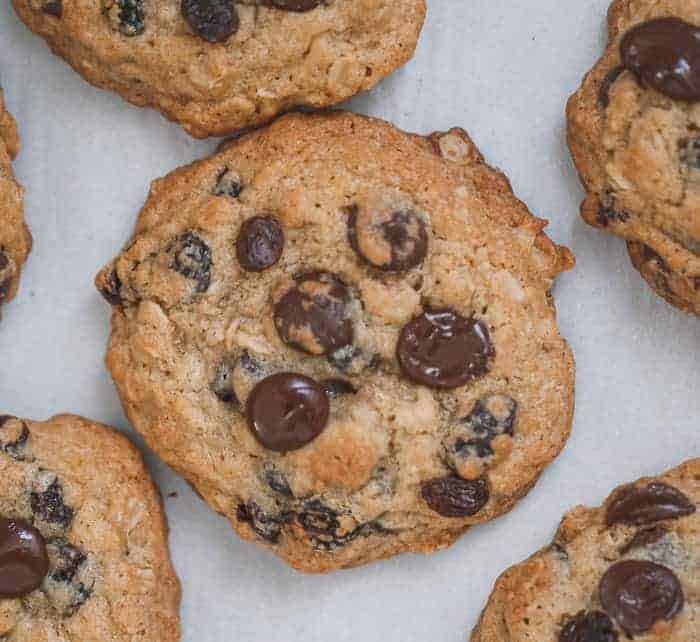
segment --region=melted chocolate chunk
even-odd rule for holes
[[[488,485],[484,479],[470,480],[465,480],[453,475],[432,480],[423,483],[421,489],[422,496],[432,510],[445,517],[452,518],[462,518],[475,515],[488,503],[490,496]]]
[[[211,279],[212,255],[210,247],[198,236],[193,233],[189,232],[181,236],[176,242],[174,249],[174,259],[171,267],[185,277],[194,281],[196,292],[201,293],[206,292],[209,288]]]
[[[601,603],[606,613],[630,636],[642,634],[650,630],[657,621],[670,620],[682,610],[684,602],[682,587],[676,575],[666,567],[648,561],[626,560],[613,564],[600,581],[599,590]]]
[[[100,292],[103,297],[109,304],[114,306],[121,305],[122,299],[120,295],[121,281],[115,269],[113,269],[108,274],[103,285],[100,289]]]
[[[237,519],[241,522],[248,523],[252,529],[259,537],[272,544],[277,544],[280,538],[282,525],[280,521],[266,514],[255,501],[250,501],[246,504],[240,504],[237,509]]]
[[[214,191],[214,196],[224,196],[234,198],[238,198],[243,190],[243,188],[240,177],[229,169],[225,168],[219,173]]]
[[[700,101],[700,28],[675,17],[656,18],[640,24],[626,33],[622,40],[620,49],[624,66],[635,74],[642,86],[650,87],[673,99],[694,102]]]
[[[327,355],[352,344],[354,336],[354,327],[349,315],[348,307],[351,297],[350,290],[337,276],[323,272],[311,272],[298,277],[294,287],[287,292],[274,307],[274,322],[279,335],[283,342],[297,349],[312,355]]]
[[[601,107],[606,108],[609,106],[610,100],[610,90],[620,76],[626,69],[622,66],[618,66],[608,72],[602,81],[599,90],[598,101]]]
[[[247,405],[247,416],[250,429],[255,438],[265,447],[276,452],[286,452],[299,449],[317,438],[326,427],[329,417],[330,408],[328,399],[322,387],[313,380],[301,374],[289,373],[279,373],[265,379],[256,385],[249,397]]]
[[[411,270],[421,264],[427,255],[428,243],[428,236],[425,223],[416,213],[410,210],[392,212],[388,217],[376,217],[379,219],[366,221],[358,215],[358,209],[355,205],[348,210],[348,239],[351,246],[358,256],[371,265],[386,272],[398,272]]]
[[[628,486],[621,489],[614,495],[607,507],[606,517],[608,526],[620,523],[642,525],[669,519],[676,519],[692,514],[696,511],[696,507],[687,496],[677,489],[662,482],[652,482],[644,486]]]
[[[485,375],[489,370],[489,360],[495,354],[486,325],[478,320],[465,318],[450,310],[435,310],[426,312],[409,323],[402,329],[397,348],[397,356],[404,375],[414,382],[434,388],[450,389],[459,387],[478,377]]]
[[[633,550],[640,548],[644,548],[661,540],[668,534],[668,530],[662,526],[657,526],[641,530],[635,534],[631,540],[619,551],[624,555]]]
[[[617,642],[619,637],[610,618],[604,613],[597,611],[587,612],[581,611],[574,617],[567,620],[560,632],[558,642]]]
[[[65,528],[72,522],[74,512],[72,508],[64,503],[63,496],[63,489],[56,478],[44,491],[38,492],[31,492],[30,497],[30,504],[33,512],[42,520],[50,524],[55,524]]]
[[[46,544],[40,532],[29,524],[21,520],[0,517],[0,598],[20,598],[25,596],[40,587],[48,571],[49,562]]]
[[[278,220],[271,216],[256,216],[245,221],[241,227],[236,244],[237,259],[243,269],[250,272],[261,272],[275,265],[282,256],[285,241],[283,229]]]
[[[219,43],[227,40],[238,31],[240,23],[234,0],[182,0],[181,7],[182,15],[191,28],[202,38],[211,43]]]

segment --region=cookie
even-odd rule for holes
[[[655,292],[677,307],[700,316],[700,3],[694,0],[615,0],[609,10],[609,42],[605,53],[570,100],[567,108],[569,145],[587,194],[582,207],[582,216],[591,225],[626,239],[633,264]]]
[[[45,38],[52,50],[92,84],[116,92],[134,105],[155,107],[195,137],[221,135],[270,120],[273,116],[296,106],[321,107],[335,104],[368,89],[412,58],[425,16],[425,0],[12,0],[17,13],[32,31]]]
[[[3,482],[0,488],[0,638],[14,642],[34,642],[39,640],[95,642],[112,641],[173,642],[179,639],[179,585],[169,558],[166,527],[160,497],[136,448],[124,437],[107,428],[74,416],[62,415],[41,423],[0,415],[0,466]]]
[[[574,264],[569,250],[555,246],[543,233],[546,222],[531,216],[503,175],[487,166],[471,141],[461,129],[428,137],[404,134],[385,122],[339,112],[316,116],[288,115],[267,128],[223,145],[220,152],[155,182],[127,248],[99,274],[96,284],[115,311],[107,361],[129,419],[157,453],[185,477],[214,509],[226,516],[241,536],[259,542],[302,571],[317,572],[357,565],[405,551],[430,551],[449,545],[469,526],[492,519],[512,507],[564,445],[571,427],[574,363],[557,327],[551,289],[555,275]]]
[[[616,489],[600,508],[577,507],[564,517],[553,543],[526,561],[509,569],[499,579],[478,625],[471,637],[471,642],[615,642],[632,639],[642,642],[696,642],[700,629],[700,513],[700,459],[696,459],[655,478],[646,478]]]
[[[15,123],[12,117],[5,109],[3,92],[0,88],[0,308],[14,297],[18,289],[21,271],[31,247],[32,238],[24,221],[23,198],[23,190],[17,183],[13,174],[11,162],[16,156],[19,150],[19,140]]]

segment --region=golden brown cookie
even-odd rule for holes
[[[160,497],[137,450],[126,438],[105,427],[72,415],[61,415],[43,423],[0,415],[0,586],[0,638],[13,642],[53,641],[58,642],[174,642],[179,640],[179,616],[180,588],[169,558],[166,525]]]
[[[14,9],[31,30],[45,38],[54,53],[66,59],[72,67],[92,84],[116,92],[134,105],[156,107],[167,117],[180,123],[194,137],[221,135],[270,120],[273,116],[296,106],[323,107],[337,103],[369,88],[411,59],[425,18],[425,0],[13,0]]]
[[[504,513],[526,492],[568,439],[573,405],[574,365],[570,350],[558,332],[551,289],[557,273],[574,265],[569,250],[554,245],[543,232],[546,222],[533,217],[513,194],[507,178],[487,165],[462,129],[427,137],[405,134],[385,122],[341,112],[314,116],[292,115],[226,145],[218,153],[155,182],[132,237],[123,252],[101,272],[96,283],[115,311],[107,361],[127,414],[157,453],[190,481],[208,503],[229,519],[240,535],[260,542],[300,570],[315,572],[356,565],[406,551],[432,551],[450,544],[469,527]]]
[[[506,571],[499,579],[478,625],[471,637],[471,642],[614,642],[632,639],[639,642],[697,642],[700,631],[700,515],[696,510],[700,502],[700,459],[695,459],[655,478],[645,478],[615,490],[600,508],[577,507],[564,517],[553,543],[526,561]]]
[[[11,162],[16,156],[19,150],[19,140],[15,123],[12,117],[5,109],[3,93],[0,88],[0,307],[11,300],[17,292],[21,271],[31,247],[31,236],[24,222],[23,191],[14,178]]]
[[[582,216],[589,224],[626,239],[633,264],[657,293],[679,308],[700,316],[700,3],[696,0],[615,0],[609,10],[609,43],[604,55],[584,80],[581,88],[570,99],[567,110],[569,143],[576,166],[588,193],[582,207]]]

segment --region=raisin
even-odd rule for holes
[[[340,525],[338,518],[338,513],[326,506],[318,500],[311,500],[304,505],[303,510],[298,516],[299,521],[306,532],[313,535],[330,536],[334,536]]]
[[[251,500],[245,504],[240,504],[237,509],[237,521],[249,524],[251,528],[258,536],[272,544],[277,544],[279,540],[281,532],[281,525],[280,521],[266,514],[260,506],[255,502]]]
[[[144,0],[107,0],[107,15],[113,28],[117,30],[124,35],[131,37],[141,35],[145,29],[145,13]]]
[[[357,389],[348,381],[341,379],[326,379],[321,384],[325,392],[331,399],[342,395],[353,394],[357,394]]]
[[[270,469],[265,472],[265,478],[270,488],[277,493],[288,498],[293,498],[293,493],[285,476],[280,472],[274,469]]]
[[[217,177],[217,181],[214,190],[214,196],[224,196],[234,198],[238,198],[243,190],[242,182],[239,176],[228,168],[224,168]]]
[[[488,485],[484,479],[470,480],[465,480],[453,475],[437,478],[423,483],[421,489],[422,496],[431,509],[444,517],[453,518],[469,517],[475,515],[488,503],[490,495]]]
[[[50,578],[55,581],[68,583],[72,582],[79,569],[87,558],[84,552],[62,539],[55,539],[50,542],[48,546],[51,563]]]
[[[264,0],[263,4],[273,7],[280,10],[295,12],[303,12],[310,11],[323,4],[323,0]]]
[[[210,387],[213,393],[222,401],[226,403],[230,403],[237,406],[240,404],[233,387],[233,374],[236,364],[234,360],[230,358],[224,358],[217,367],[215,375]]]
[[[599,611],[586,612],[581,611],[574,617],[569,619],[564,625],[559,635],[558,642],[617,642],[619,636],[615,630],[612,622],[607,615]]]
[[[121,281],[116,271],[117,270],[111,270],[106,277],[104,283],[100,289],[100,292],[104,299],[111,305],[116,306],[122,304],[122,299],[120,295]]]
[[[183,234],[175,243],[174,257],[171,267],[186,278],[193,280],[196,284],[195,288],[198,293],[206,292],[209,288],[211,279],[212,255],[210,247],[198,236],[191,232]]]
[[[680,154],[682,162],[694,169],[700,169],[700,137],[697,137],[681,141],[681,150]]]
[[[54,479],[52,483],[43,491],[35,492],[31,492],[30,497],[30,504],[33,512],[42,520],[50,524],[55,524],[65,528],[69,526],[73,518],[74,510],[63,502],[63,489],[57,479]]]
[[[10,416],[0,416],[0,445],[3,451],[16,460],[20,461],[24,461],[27,457],[25,450],[30,434],[27,424],[25,422]]]
[[[182,0],[181,9],[183,17],[188,24],[200,37],[209,42],[214,43],[224,42],[231,36],[237,32],[240,24],[239,17],[233,0]]]
[[[263,368],[261,364],[253,358],[247,350],[244,350],[241,355],[240,360],[240,365],[246,372],[252,376],[260,376],[263,372]]]
[[[517,417],[518,405],[516,401],[509,396],[501,394],[492,394],[482,398],[477,402],[472,410],[461,422],[471,438],[458,438],[455,442],[455,452],[462,457],[471,457],[486,458],[495,454],[491,444],[498,435],[513,435],[515,425]]]
[[[614,199],[608,195],[603,197],[596,221],[601,227],[606,227],[612,223],[617,222],[623,223],[628,221],[630,217],[629,213],[616,209]]]
[[[45,14],[53,16],[57,18],[62,18],[62,0],[40,0],[39,5],[40,10]]]

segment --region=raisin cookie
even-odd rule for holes
[[[93,85],[115,91],[134,105],[155,107],[197,137],[220,135],[261,123],[294,106],[322,107],[337,103],[371,87],[412,57],[425,16],[425,0],[12,0],[18,14],[31,30],[45,38],[53,51],[65,59]]]
[[[696,510],[700,501],[700,459],[695,459],[657,478],[646,478],[615,490],[601,508],[578,507],[564,517],[553,543],[523,563],[508,570],[499,579],[470,642],[616,642],[631,639],[641,642],[697,642],[700,628],[700,515]]]
[[[582,207],[583,218],[590,224],[626,239],[633,264],[656,292],[677,307],[700,316],[700,0],[616,0],[609,10],[609,45],[603,57],[585,79],[581,88],[568,102],[569,143],[576,166],[588,193]]]
[[[21,270],[31,248],[31,236],[24,222],[23,199],[23,191],[14,178],[11,163],[19,151],[19,141],[14,120],[5,109],[3,93],[0,88],[0,307],[11,300],[17,292]]]
[[[179,585],[169,559],[166,526],[158,492],[151,481],[138,451],[120,434],[75,416],[63,415],[41,423],[0,415],[0,468],[3,482],[0,486],[0,639],[10,642],[36,642],[40,640],[94,642],[114,641],[173,642],[179,639]]]
[[[98,275],[97,286],[115,309],[107,362],[129,417],[156,452],[187,478],[209,504],[229,519],[239,534],[267,546],[299,570],[318,572],[356,565],[405,551],[430,551],[451,544],[468,526],[491,519],[512,507],[565,444],[571,425],[574,367],[569,348],[558,332],[551,290],[555,275],[574,263],[568,250],[555,246],[543,232],[546,222],[531,216],[502,175],[487,166],[466,134],[459,129],[427,138],[403,133],[384,122],[340,112],[315,116],[289,115],[269,127],[222,146],[221,152],[155,182],[128,247]]]

